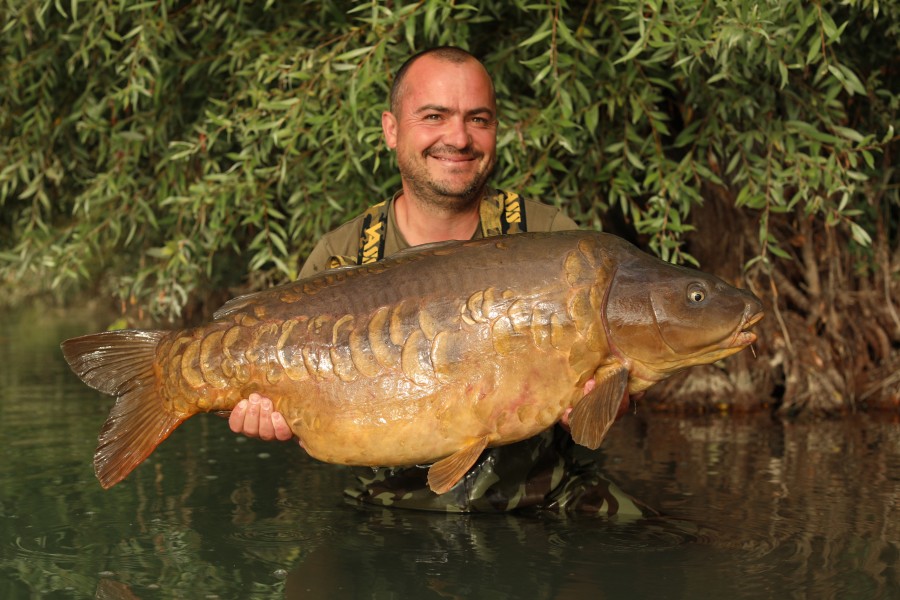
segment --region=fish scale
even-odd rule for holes
[[[756,338],[748,329],[762,317],[761,303],[753,295],[704,273],[664,263],[614,236],[593,232],[528,233],[418,248],[371,265],[329,271],[312,278],[231,300],[204,326],[175,332],[135,330],[88,335],[62,343],[69,366],[89,385],[119,398],[101,432],[93,463],[102,485],[108,488],[126,476],[182,421],[199,412],[229,409],[252,392],[269,396],[311,456],[335,464],[395,466],[432,463],[428,483],[437,494],[451,489],[486,447],[511,443],[538,433],[567,416],[575,442],[594,448],[602,442],[624,397],[689,366],[714,362],[744,348]]]

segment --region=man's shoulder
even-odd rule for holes
[[[557,231],[578,229],[577,223],[565,214],[561,208],[528,198],[523,198],[524,205],[527,222],[527,229],[530,231]]]
[[[300,277],[308,277],[329,268],[333,257],[355,258],[358,253],[361,233],[366,215],[378,205],[374,205],[363,211],[355,217],[323,235],[318,241],[302,267]]]
[[[556,214],[562,212],[560,208],[531,198],[523,198],[527,210],[536,214],[549,214],[547,215]]]
[[[369,209],[368,209],[323,235],[319,243],[325,243],[329,249],[335,250],[339,249],[346,250],[352,250],[355,255],[359,240],[359,238],[365,217]]]

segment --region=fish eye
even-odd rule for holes
[[[688,301],[694,304],[699,304],[703,302],[706,298],[706,291],[700,285],[696,284],[692,284],[688,289],[687,293]]]

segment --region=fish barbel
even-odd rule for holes
[[[459,481],[486,447],[517,442],[554,425],[567,410],[574,441],[597,449],[614,420],[624,394],[638,392],[689,366],[711,363],[740,351],[757,338],[749,329],[764,316],[758,298],[705,273],[660,261],[618,237],[592,231],[521,234],[433,245],[407,251],[371,265],[338,269],[228,301],[205,326],[174,331],[130,330],[104,332],[66,340],[61,346],[71,369],[91,387],[118,398],[100,434],[94,461],[96,475],[105,489],[127,477],[180,423],[199,412],[228,411],[254,391],[271,398],[309,454],[325,462],[349,465],[398,466],[433,463],[427,477],[432,490],[443,494]],[[597,385],[584,396],[584,384],[593,377]]]

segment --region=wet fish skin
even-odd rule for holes
[[[597,448],[612,423],[624,392],[638,392],[681,369],[718,360],[743,349],[756,338],[748,329],[763,316],[759,299],[708,274],[664,263],[611,234],[577,231],[527,234],[418,248],[372,265],[338,270],[229,301],[205,326],[185,330],[108,332],[67,340],[61,347],[71,367],[89,385],[119,398],[100,435],[94,468],[104,488],[124,479],[182,421],[199,412],[227,410],[254,391],[270,397],[313,457],[329,462],[354,465],[391,466],[436,462],[429,471],[429,484],[438,494],[450,489],[472,465],[485,447],[521,441],[553,425],[569,408],[574,441]],[[595,390],[582,398],[583,383],[594,377]]]

